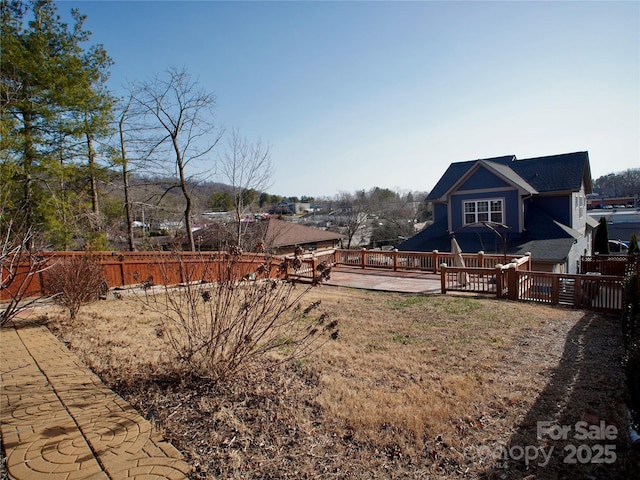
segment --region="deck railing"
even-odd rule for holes
[[[602,275],[598,273],[576,274],[561,274],[523,270],[512,265],[498,266],[494,269],[474,269],[454,267],[442,267],[441,272],[441,292],[458,291],[490,294],[502,298],[519,301],[529,301],[551,305],[561,305],[607,312],[620,312],[623,308],[624,278],[620,276]]]
[[[443,294],[449,291],[458,291],[495,294],[499,297],[505,297],[509,295],[510,289],[516,286],[509,283],[510,277],[509,272],[513,271],[528,270],[531,264],[531,257],[528,255],[523,257],[513,259],[509,264],[504,265],[500,263],[496,263],[491,267],[471,267],[473,268],[466,267],[450,266],[446,264],[442,264],[440,268],[441,278],[441,290]]]
[[[586,274],[557,274],[537,272],[516,272],[518,288],[516,300],[531,301],[553,305],[563,305],[578,308],[612,312],[620,312],[623,308],[624,277]]]
[[[493,268],[499,264],[505,263],[503,255],[496,255],[479,252],[474,254],[464,253],[460,256],[455,254],[436,251],[430,252],[384,251],[376,250],[350,250],[336,249],[334,264],[364,268],[382,268],[396,271],[401,270],[427,271],[438,274],[442,265],[450,267],[456,266],[461,257],[466,267],[475,268]],[[525,261],[526,265],[522,264],[522,268],[530,268],[530,256],[525,256],[515,260],[521,262]]]
[[[316,252],[298,257],[301,263],[292,265],[289,269],[289,276],[306,279],[313,277],[317,265],[323,262],[330,266],[337,265],[355,267],[365,269],[383,269],[397,271],[419,271],[438,274],[443,266],[452,267],[459,264],[461,257],[466,267],[481,269],[493,269],[504,262],[504,255],[489,255],[482,252],[475,254],[464,253],[460,256],[455,254],[435,251],[429,252],[387,251],[362,249],[362,250],[335,249],[321,252]],[[526,255],[522,257],[512,259],[520,269],[531,269],[531,257]],[[294,257],[289,256],[290,261]]]

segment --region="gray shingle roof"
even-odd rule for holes
[[[518,160],[513,155],[484,159],[488,164],[498,164],[494,167],[504,176],[511,179],[513,183],[533,187],[538,193],[577,191],[581,188],[583,180],[585,180],[587,193],[591,193],[591,179],[588,152],[576,152],[572,153]],[[439,200],[462,177],[480,160],[469,161],[452,163],[435,186],[428,196],[428,200]]]
[[[587,179],[587,193],[590,193],[590,183],[591,179],[588,152],[577,152],[572,153],[526,159],[516,161],[510,166],[516,173],[540,192],[555,192],[578,191],[582,184],[583,180]]]

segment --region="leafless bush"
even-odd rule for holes
[[[305,357],[329,340],[338,336],[337,321],[330,321],[327,314],[316,313],[319,302],[314,302],[304,308],[301,304],[303,297],[329,273],[324,269],[311,284],[300,285],[272,276],[283,276],[285,265],[275,258],[264,256],[259,263],[247,263],[240,250],[235,247],[231,252],[219,254],[216,258],[190,264],[180,261],[180,267],[187,281],[178,288],[166,287],[161,294],[145,297],[147,304],[164,316],[164,326],[160,333],[168,342],[182,364],[187,366],[196,374],[218,380],[228,378],[245,367],[268,364],[259,360],[269,359],[269,364],[287,362]]]
[[[14,242],[7,237],[3,238],[0,255],[0,306],[0,326],[8,322],[22,311],[42,298],[38,291],[31,291],[32,279],[46,269],[46,260],[31,253],[26,247],[29,238],[25,235],[23,238]]]
[[[104,288],[105,282],[103,269],[96,257],[88,252],[84,254],[58,258],[43,275],[43,281],[45,292],[53,297],[56,303],[68,309],[70,318],[74,319],[81,306],[96,300]]]
[[[29,248],[32,236],[30,230],[24,227],[24,222],[19,221],[19,215],[10,213],[6,207],[6,196],[2,195],[0,203],[0,327],[8,322],[23,310],[30,306],[41,298],[39,290],[33,291],[32,280],[46,268],[46,260],[33,254]]]

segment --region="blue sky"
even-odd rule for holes
[[[265,2],[163,1],[62,1],[56,2],[64,19],[72,6],[88,16],[85,26],[115,61],[109,85],[116,94],[122,94],[125,83],[163,72],[168,66],[186,67],[202,86],[217,95],[217,122],[228,130],[236,128],[249,139],[270,142],[275,172],[269,194],[331,196],[343,191],[367,190],[375,186],[404,191],[430,191],[451,162],[514,154],[520,158],[589,150],[593,177],[640,166],[640,2],[456,2]],[[200,168],[214,168],[216,153]]]

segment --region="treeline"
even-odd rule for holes
[[[635,169],[629,169],[623,172],[617,173],[611,173],[597,178],[594,182],[594,192],[602,196],[610,198],[621,197],[627,197],[640,194],[640,168]]]

